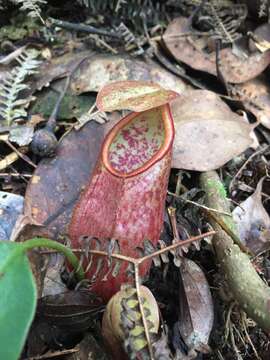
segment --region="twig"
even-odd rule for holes
[[[101,48],[105,48],[111,52],[116,55],[117,53],[118,55],[118,51],[111,46],[105,41],[99,37],[98,36],[98,35],[91,34],[87,37],[90,39],[92,39],[97,43],[95,44]]]
[[[32,162],[30,158],[26,155],[25,155],[14,146],[7,140],[5,141],[4,141],[18,156],[19,157],[29,164],[30,165],[35,168],[37,168],[37,165]]]
[[[177,227],[176,214],[176,208],[172,207],[169,207],[168,209],[168,213],[170,218],[171,226],[172,226],[173,236],[176,241],[181,241],[181,239],[180,239]]]
[[[183,197],[169,191],[166,192],[170,195],[178,198],[185,202],[192,204],[200,208],[213,212],[223,215],[226,215],[231,217],[233,216],[229,213],[217,210],[213,208],[209,208],[206,206],[192,201],[184,198]]]
[[[2,178],[8,177],[6,178],[10,177],[27,178],[31,178],[32,176],[32,174],[16,173],[0,173],[0,177],[4,177]]]
[[[5,169],[19,159],[19,157],[17,153],[15,152],[13,152],[11,153],[4,158],[5,159],[0,160],[0,170],[4,170]]]
[[[93,34],[106,36],[120,39],[121,38],[118,34],[98,29],[92,26],[83,24],[73,23],[52,18],[50,16],[49,20],[52,24],[48,24],[54,27],[58,27],[70,30],[80,31],[89,33]]]
[[[254,353],[257,360],[262,360],[260,356],[259,356],[257,351],[248,333],[246,323],[246,314],[243,312],[241,312],[241,320],[245,336],[246,336],[247,340],[251,347]]]
[[[270,146],[270,145],[267,145],[255,152],[251,155],[249,157],[241,167],[235,175],[231,181],[229,186],[229,190],[231,193],[234,184],[236,180],[240,175],[249,162],[255,157],[260,154],[265,152]]]
[[[156,58],[160,63],[162,65],[168,70],[174,74],[189,81],[190,83],[196,87],[204,90],[206,88],[200,82],[186,74],[186,71],[178,66],[173,65],[159,50],[157,44],[156,44],[152,41],[151,40],[151,45],[154,50],[154,53]]]
[[[199,240],[203,239],[204,237],[208,237],[215,234],[217,232],[213,231],[209,231],[209,232],[195,236],[183,241],[168,246],[154,252],[148,255],[144,256],[140,258],[134,258],[123,255],[117,253],[113,253],[111,254],[105,251],[95,250],[88,250],[88,254],[96,255],[106,257],[110,257],[123,261],[127,261],[127,262],[139,265],[144,262],[171,250],[174,250],[175,248],[187,245]],[[56,252],[52,250],[48,250],[46,251],[40,251],[41,254],[51,254]],[[73,249],[71,250],[75,253],[85,253],[85,250],[79,249]]]
[[[183,241],[168,246],[154,252],[139,259],[136,259],[137,262],[141,264],[141,263],[150,259],[156,256],[158,256],[168,251],[173,250],[178,247],[184,246],[190,244],[194,242],[202,239],[205,237],[207,237],[215,234],[217,232],[213,231],[209,231],[209,232],[195,236]]]

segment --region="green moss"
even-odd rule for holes
[[[0,39],[1,41],[8,40],[20,40],[28,36],[32,36],[34,32],[38,31],[40,29],[40,25],[38,20],[24,15],[25,14],[20,14],[11,18],[11,25],[2,26],[0,30]]]

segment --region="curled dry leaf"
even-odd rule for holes
[[[214,311],[212,298],[207,280],[202,270],[196,263],[184,257],[180,269],[181,278],[180,283],[180,317],[177,326],[182,338],[187,346],[190,354],[195,350],[205,353],[209,351],[208,342],[209,336],[212,329],[214,317]]]
[[[264,178],[262,178],[258,183],[257,187],[255,192],[237,207],[233,210],[233,219],[237,225],[240,238],[242,242],[252,250],[255,254],[260,252],[264,250],[270,246],[270,220],[269,216],[264,207],[262,203],[261,195]]]
[[[142,81],[118,81],[104,86],[98,93],[96,102],[97,106],[100,111],[109,111],[122,110],[126,109],[137,112],[145,111],[165,104],[176,98],[179,95],[173,91],[165,89],[154,83]]]
[[[126,287],[117,292],[110,300],[106,307],[102,322],[102,333],[115,359],[124,359],[128,358],[124,355],[123,348],[131,354],[143,351],[147,346],[147,341],[145,337],[145,333],[142,320],[142,316],[140,312],[136,289],[130,287]],[[144,286],[140,286],[141,295],[141,299],[148,328],[149,335],[157,334],[159,327],[159,311],[158,306],[154,297],[150,290]]]
[[[207,72],[213,75],[217,75],[216,70],[216,54],[214,50],[210,53],[205,51],[208,46],[207,41],[207,37],[191,35],[185,36],[184,33],[190,33],[190,28],[188,25],[188,18],[180,17],[173,20],[169,25],[164,35],[164,43],[176,60],[186,63],[194,69]],[[220,69],[225,80],[230,83],[241,83],[254,78],[266,69],[270,62],[270,50],[263,53],[257,52],[250,54],[246,57],[243,56],[239,57],[233,53],[232,48],[225,48],[220,51]]]
[[[228,106],[214,93],[206,90],[189,90],[172,102],[171,108],[176,130],[173,151],[173,167],[183,169],[202,171],[206,171],[218,168],[248,148],[252,141],[250,134],[252,130],[252,126],[247,123],[238,115],[232,112]]]
[[[151,60],[142,61],[126,56],[102,55],[95,55],[81,63],[77,70],[72,77],[71,82],[71,89],[76,95],[87,92],[97,92],[104,86],[112,82],[119,81],[135,80],[140,81],[151,81],[160,85],[167,89],[169,89],[180,93],[184,92],[187,87],[183,80],[169,72],[159,65]]]
[[[230,92],[231,96],[235,99],[240,100],[243,104],[246,110],[247,110],[254,114],[259,122],[270,130],[270,96],[269,85],[267,79],[262,75],[254,79],[250,80],[242,84],[238,84],[231,87]]]

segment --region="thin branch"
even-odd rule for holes
[[[25,155],[21,152],[15,147],[7,140],[8,141],[4,141],[18,156],[19,157],[22,159],[30,165],[35,168],[37,168],[37,165],[32,162],[30,158],[26,155]]]
[[[192,204],[200,208],[204,209],[208,211],[214,212],[222,215],[226,215],[231,217],[233,216],[229,213],[220,211],[213,208],[209,208],[206,206],[195,202],[184,198],[183,197],[169,191],[167,191],[168,194],[175,197],[180,199],[185,202]]]
[[[134,264],[139,265],[145,261],[146,261],[153,258],[153,257],[158,256],[164,253],[179,247],[187,245],[199,240],[203,239],[205,237],[211,236],[215,234],[217,232],[213,231],[209,231],[209,232],[192,237],[188,239],[168,246],[154,252],[141,258],[134,258],[119,254],[115,253],[109,254],[108,252],[97,250],[89,250],[87,254],[91,254],[106,257],[111,257],[122,261],[126,261]],[[85,253],[85,250],[79,249],[73,249],[71,250],[75,253]],[[49,250],[47,251],[42,251],[39,253],[44,254],[51,254],[56,252],[54,251]]]
[[[267,145],[252,154],[244,163],[238,171],[233,178],[230,183],[229,190],[231,193],[234,184],[236,180],[240,175],[249,162],[255,157],[260,154],[264,153],[270,146],[270,145]]]
[[[210,231],[203,234],[189,238],[189,239],[171,245],[163,248],[154,252],[139,259],[133,259],[140,264],[143,262],[148,260],[154,257],[162,254],[165,252],[175,249],[175,248],[187,245],[199,240],[204,239],[202,238],[207,237],[215,234],[217,232],[213,231]]]
[[[49,20],[51,24],[50,25],[54,27],[58,27],[70,30],[80,31],[88,33],[93,34],[111,37],[116,38],[121,38],[118,34],[99,29],[96,28],[92,26],[84,24],[73,23],[56,19],[50,17]]]

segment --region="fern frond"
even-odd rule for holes
[[[213,3],[210,1],[205,4],[203,11],[206,12],[199,18],[206,22],[210,27],[209,35],[213,38],[221,40],[223,44],[233,43],[243,35],[238,32],[239,27],[247,15],[247,9],[246,5],[238,5],[234,4],[229,7],[225,7],[224,5],[218,5]]]
[[[115,9],[116,14],[124,3],[125,4],[126,4],[126,0],[117,0],[116,6]]]
[[[20,10],[25,11],[27,11],[29,16],[34,17],[39,17],[42,21],[44,24],[44,21],[41,16],[41,10],[40,6],[47,3],[47,1],[45,0],[13,0],[13,2],[18,4],[21,5]]]
[[[27,116],[27,114],[23,107],[27,103],[28,99],[18,99],[19,93],[23,90],[27,89],[28,85],[24,83],[26,77],[30,75],[35,73],[37,68],[40,64],[40,61],[36,60],[38,53],[33,50],[25,50],[15,59],[18,61],[19,65],[14,68],[13,69],[4,80],[2,84],[0,84],[0,116],[5,126],[10,126],[13,121],[19,118]]]
[[[142,55],[144,52],[143,48],[142,48],[132,31],[122,22],[121,22],[119,26],[116,29],[117,33],[119,33],[124,41],[125,45],[125,49],[128,51],[131,45],[132,46],[133,45],[138,50],[133,54],[136,55]]]
[[[268,15],[268,12],[270,5],[268,0],[260,0],[259,9],[259,17],[263,17]]]

